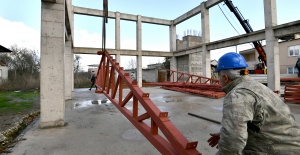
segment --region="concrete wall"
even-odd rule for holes
[[[177,39],[176,42],[176,49],[179,50],[184,49],[195,46],[200,45],[202,42],[202,38],[198,36],[191,36],[187,35],[189,36],[185,36],[184,35],[183,40],[181,40]]]
[[[8,79],[8,67],[6,66],[0,66],[0,83],[1,83],[6,80]]]
[[[199,75],[203,75],[202,66],[202,56],[200,52],[196,52],[198,53],[194,53],[187,55],[177,57],[177,65],[178,71],[191,74]],[[183,40],[176,40],[176,46],[177,50],[186,49],[195,46],[200,45],[202,42],[202,38],[198,36],[187,36],[183,37]]]
[[[142,77],[143,81],[145,80],[147,82],[158,82],[158,69],[143,69],[142,73],[143,71]]]
[[[181,56],[177,57],[177,66],[178,70],[176,70],[182,72],[186,73],[189,73],[189,57],[190,59],[189,55],[184,55],[186,56]]]
[[[202,68],[202,56],[200,52],[198,53],[189,54],[189,72],[187,73],[191,74],[198,75],[203,75]]]
[[[158,82],[158,69],[143,69],[142,72],[143,72],[142,77],[142,81],[149,82]],[[129,73],[130,77],[132,80],[136,80],[137,74],[136,70],[134,69],[132,70],[125,70],[126,73]]]

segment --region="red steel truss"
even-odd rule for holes
[[[170,76],[169,81],[171,78],[172,82],[171,81],[165,82],[151,83],[151,85],[158,86],[160,86],[165,89],[177,91],[181,92],[194,94],[208,97],[213,98],[220,98],[225,96],[225,94],[222,90],[221,86],[219,84],[219,80],[205,77],[197,75],[190,74],[172,70],[165,69]]]
[[[97,74],[96,85],[99,89],[95,93],[103,93],[122,113],[152,144],[160,153],[167,155],[197,155],[202,154],[196,150],[198,142],[189,142],[182,134],[171,122],[168,117],[168,112],[161,112],[155,104],[151,100],[148,93],[144,93],[137,85],[137,83],[132,81],[129,76],[129,74],[124,72],[123,68],[111,57],[107,51],[99,51],[97,55],[102,55]],[[123,84],[125,84],[130,90],[128,94],[123,94]],[[133,103],[132,110],[126,108],[126,104],[132,99]],[[137,108],[141,105],[144,109],[145,113],[139,115],[139,109]],[[147,119],[151,120],[149,124],[143,121]],[[159,134],[159,129],[164,136],[164,137]]]
[[[197,75],[191,74],[186,73],[178,71],[165,69],[168,73],[169,72],[170,77],[169,77],[168,81],[177,82],[186,82],[195,83],[204,84],[208,83],[213,84],[219,84],[219,80],[205,77]]]
[[[292,102],[300,104],[300,84],[296,85],[287,85],[285,86],[284,95],[284,101],[287,102]]]

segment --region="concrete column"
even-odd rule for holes
[[[169,28],[169,33],[170,39],[169,37],[170,41],[170,52],[173,52],[177,50],[176,47],[176,25],[171,25]]]
[[[118,63],[121,63],[121,59],[120,56],[121,56],[119,52],[118,54],[116,54],[115,58]]]
[[[73,82],[72,78],[73,70],[73,62],[72,45],[71,40],[67,40],[65,44],[65,99],[67,100],[72,99],[72,94]],[[72,35],[69,35],[69,39],[71,36]]]
[[[280,91],[280,70],[279,53],[279,49],[277,37],[276,39],[274,33],[272,26],[276,26],[277,24],[276,3],[276,0],[264,0],[264,4],[265,24],[266,45],[266,46],[267,64],[267,83],[269,88],[274,91],[276,90]]]
[[[115,22],[115,48],[116,50],[120,50],[120,14],[121,13],[117,12],[115,14],[116,17]]]
[[[202,2],[200,8],[201,6],[201,16],[202,34],[202,68],[203,76],[210,78],[211,78],[211,74],[210,57],[210,53],[207,49],[205,44],[210,42],[210,34],[209,15],[209,11],[205,6],[205,2]]]
[[[41,9],[42,14],[41,15],[41,71],[40,75],[41,79],[40,86],[41,86],[40,97],[41,108],[40,127],[43,128],[51,127],[64,126],[65,122],[65,97],[64,60],[65,38],[65,0],[56,0],[56,3],[51,3],[42,1],[41,4],[42,8]]]
[[[174,55],[170,60],[170,70],[178,71],[176,70],[178,70],[177,65],[177,59]],[[174,73],[174,81],[172,77],[170,77],[170,81],[172,82],[176,82],[177,80],[177,75],[178,74]]]
[[[72,59],[72,72],[71,76],[73,77],[71,77],[72,83],[72,88],[71,89],[73,93],[74,89],[74,56],[73,47],[72,50],[72,55],[71,53],[72,57],[71,55]]]
[[[138,86],[141,87],[142,87],[142,32],[141,17],[139,14],[137,17],[137,28],[136,30],[137,36],[136,36],[138,56],[137,57],[137,78]]]
[[[177,50],[176,47],[176,25],[171,25],[169,28],[170,44],[170,52],[175,52]],[[172,57],[170,61],[170,70],[174,70],[176,71],[178,70],[177,65],[177,61],[176,57]],[[174,73],[174,77],[178,77],[177,76],[177,75],[178,74]],[[172,78],[171,77],[170,81],[174,82]],[[176,80],[178,78],[174,79]]]
[[[69,64],[71,68],[70,73],[71,75],[69,81],[71,84],[70,83],[71,88],[71,92],[75,91],[74,90],[74,67],[73,62],[74,58],[73,47],[74,43],[73,45],[74,31],[74,13],[73,9],[72,0],[68,0],[66,1],[67,3],[69,17],[69,21],[71,30],[71,35],[68,36],[70,43],[71,41],[71,46],[70,50],[71,50],[69,61],[70,64]],[[68,78],[70,77],[65,77]],[[66,82],[68,81],[67,79]],[[68,44],[67,42],[66,44]],[[66,99],[68,99],[67,97]],[[67,48],[67,45],[66,46]]]
[[[116,54],[115,58],[116,62],[120,63],[119,64],[121,63],[120,56],[120,50],[119,52],[120,48],[120,13],[118,12],[116,12],[115,15],[116,16],[115,21],[115,48],[118,52],[118,54]],[[115,71],[115,81],[117,81],[118,75],[117,71],[116,73]]]

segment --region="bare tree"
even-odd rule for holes
[[[37,51],[26,48],[21,48],[16,45],[15,45],[10,48],[12,52],[10,53],[1,54],[0,57],[1,61],[4,61],[7,65],[9,69],[8,76],[8,81],[5,82],[7,83],[3,83],[1,89],[4,88],[3,90],[10,90],[19,89],[23,90],[37,88],[39,87],[39,83],[40,63],[40,59],[39,55]]]
[[[80,66],[80,59],[83,58],[79,55],[75,55],[73,62],[74,63],[74,67],[73,70],[74,68],[74,73],[78,73]]]
[[[19,75],[23,75],[30,76],[30,77],[38,75],[40,70],[40,59],[37,51],[28,49],[26,48],[20,48],[16,45],[15,45],[11,47],[11,49],[12,53],[9,53],[1,56],[2,59],[6,62],[8,66],[10,71],[14,72],[14,78],[18,77],[16,76]]]
[[[126,68],[129,69],[136,69],[137,64],[136,66],[136,60],[132,58],[126,63]]]

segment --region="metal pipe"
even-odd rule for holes
[[[221,124],[221,122],[207,118],[202,116],[191,113],[188,113],[188,115],[189,115],[203,119],[208,121],[213,122],[217,124]]]

